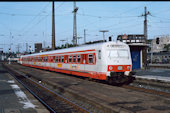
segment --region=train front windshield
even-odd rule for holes
[[[128,50],[108,50],[107,52],[107,56],[110,58],[129,58]]]

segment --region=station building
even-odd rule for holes
[[[143,34],[131,34],[127,35],[125,34],[123,35],[119,35],[117,36],[117,40],[118,40],[125,43],[129,45],[131,53],[132,63],[132,70],[140,69],[144,69],[147,65],[147,50],[146,52],[148,45],[147,46],[146,41]]]

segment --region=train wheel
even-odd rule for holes
[[[113,84],[113,82],[112,78],[109,78],[108,80],[108,84],[111,85]]]

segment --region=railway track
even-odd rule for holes
[[[156,95],[162,95],[160,96],[170,97],[170,92],[169,94],[170,90],[170,86],[167,90],[167,87],[166,90],[164,90],[159,88],[163,88],[163,87],[161,84],[160,87],[158,83],[156,88],[153,84],[153,87],[152,84],[146,84],[148,85],[144,84],[143,84],[138,81],[140,85],[135,85],[138,83],[133,84],[132,82],[132,84],[124,85],[117,85],[118,87],[122,87],[123,88],[137,91],[142,92],[148,93]],[[103,83],[104,84],[111,85],[106,82],[105,81],[93,80],[90,79],[90,81]]]
[[[159,95],[167,97],[170,97],[170,93],[165,92],[161,91],[159,91],[152,89],[148,89],[140,87],[133,86],[129,85],[122,85],[124,86],[120,86],[124,88],[133,90],[141,92],[150,93],[155,95]]]
[[[17,73],[9,68],[7,66],[3,65],[4,69],[5,67],[9,73],[20,83],[33,95],[52,113],[89,113],[89,111],[76,104],[59,94],[40,84],[34,80],[30,78],[29,77],[29,76],[22,75],[18,73]]]
[[[163,91],[159,90],[161,89],[157,90],[156,88],[152,88],[152,87],[151,83],[149,88],[147,87],[145,87],[145,85],[141,83],[138,84],[142,84],[143,87],[139,87],[142,85],[136,85],[132,84],[126,85],[121,85],[117,87],[120,87],[133,90],[141,92],[149,93],[163,96],[170,97],[170,92],[169,94],[170,87],[168,91],[169,92]],[[84,79],[90,81],[101,83],[109,85],[111,84],[109,84],[105,81],[103,81],[95,79],[91,79],[84,77],[77,77],[79,78]],[[32,76],[28,73],[26,73],[27,76]],[[35,79],[40,80],[39,78],[34,77]],[[25,73],[24,71],[23,73]],[[74,76],[76,77],[78,76]],[[161,85],[160,87],[162,87]],[[158,85],[159,87],[159,84]]]

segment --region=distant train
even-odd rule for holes
[[[131,57],[130,50],[128,45],[120,41],[114,42],[110,41],[112,42],[107,42],[92,44],[69,48],[61,49],[50,51],[45,52],[26,55],[21,56],[20,59],[20,63],[23,65],[48,70],[65,73],[79,76],[88,77],[94,79],[104,80],[108,81],[109,84],[123,84],[129,82],[127,81],[132,81],[132,62]]]

